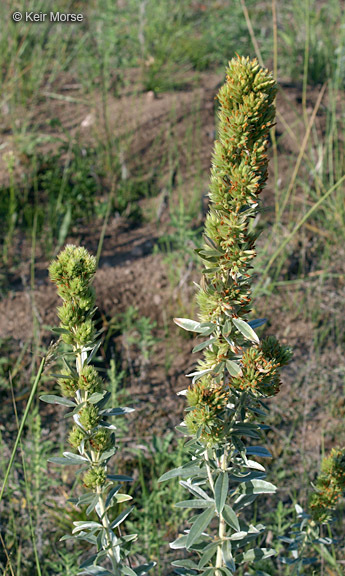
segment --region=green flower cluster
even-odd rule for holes
[[[85,475],[84,482],[86,486],[93,489],[104,484],[106,480],[106,458],[99,462],[101,454],[107,451],[115,442],[114,434],[107,428],[101,426],[101,410],[97,403],[89,401],[94,393],[101,393],[103,389],[103,382],[95,367],[84,362],[82,357],[83,349],[94,345],[95,331],[93,319],[95,300],[94,292],[91,285],[96,269],[96,260],[85,248],[68,245],[50,265],[49,272],[50,278],[57,286],[59,294],[64,301],[58,312],[63,341],[72,346],[77,359],[77,370],[67,373],[58,380],[63,396],[73,398],[79,408],[75,419],[75,423],[69,435],[69,443],[82,454],[86,450],[90,450],[93,455],[93,462],[92,467]]]
[[[91,285],[96,269],[96,259],[87,252],[86,248],[67,245],[65,249],[59,255],[56,260],[51,263],[49,270],[50,279],[57,285],[58,293],[63,300],[63,305],[58,308],[58,315],[61,323],[62,333],[62,339],[67,343],[79,348],[90,345],[93,341],[95,336],[94,324],[92,318],[94,311],[94,292]]]
[[[188,413],[185,419],[186,425],[190,434],[194,435],[198,433],[201,439],[209,445],[216,444],[219,440],[224,428],[224,414],[228,399],[227,389],[220,385],[214,386],[210,386],[209,380],[206,376],[199,380],[193,387],[189,387],[186,394],[188,405],[187,409]]]
[[[215,412],[213,404],[213,392],[221,387],[229,396],[234,392],[247,391],[254,398],[271,396],[278,392],[280,385],[279,369],[290,360],[291,353],[288,348],[280,346],[273,336],[259,343],[240,329],[251,309],[251,283],[250,272],[255,254],[255,244],[258,234],[250,224],[258,212],[258,198],[267,179],[268,160],[267,156],[268,132],[273,124],[275,116],[274,102],[277,90],[276,83],[268,71],[260,67],[256,60],[240,57],[231,60],[227,70],[226,82],[219,91],[219,136],[215,144],[211,174],[210,197],[210,208],[205,225],[204,245],[198,252],[205,264],[202,281],[197,296],[200,324],[209,327],[210,343],[205,342],[203,357],[199,362],[198,371],[209,371],[208,378],[202,380],[203,394],[200,404],[187,414],[186,423],[191,434],[207,420],[207,427],[211,430],[211,413],[215,419],[215,427],[220,438],[223,418]],[[200,384],[195,384],[198,394]],[[204,388],[211,390],[207,396]],[[192,395],[189,390],[187,399]]]
[[[339,499],[345,493],[345,448],[336,448],[331,451],[330,456],[324,459],[322,464],[321,471],[316,483],[316,492],[312,494],[309,504],[312,517],[319,522],[324,522],[330,519],[331,515],[331,511],[335,508]]]

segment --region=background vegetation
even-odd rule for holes
[[[172,316],[196,317],[193,282],[201,278],[194,252],[199,243],[207,202],[210,162],[217,121],[215,95],[223,80],[226,62],[236,53],[254,56],[274,71],[280,86],[277,101],[277,126],[271,134],[270,178],[262,199],[262,213],[256,225],[262,229],[256,261],[255,315],[269,318],[267,334],[271,331],[295,349],[294,359],[285,372],[282,393],[272,401],[271,431],[267,432],[273,457],[270,473],[280,488],[277,498],[267,504],[268,542],[279,551],[296,503],[304,505],[324,453],[345,442],[344,330],[345,262],[344,146],[345,20],[344,1],[218,0],[91,0],[87,3],[61,0],[57,9],[84,13],[86,19],[80,24],[13,23],[10,13],[29,9],[25,2],[4,0],[0,7],[0,18],[4,24],[0,40],[1,78],[0,253],[0,391],[2,404],[0,423],[0,474],[2,478],[40,360],[51,339],[50,328],[56,324],[57,296],[47,277],[47,264],[66,241],[87,246],[100,260],[96,279],[99,328],[105,330],[99,365],[107,377],[114,402],[125,402],[137,409],[119,431],[122,458],[117,461],[118,472],[134,475],[133,495],[138,509],[130,520],[143,535],[135,553],[157,562],[156,574],[170,574],[171,553],[166,543],[185,527],[183,515],[172,505],[181,499],[180,488],[156,483],[160,475],[183,462],[182,444],[171,431],[181,418],[184,402],[175,394],[186,386],[184,375],[192,369],[190,352],[195,343],[172,324]],[[48,457],[62,450],[67,426],[56,408],[40,404],[37,396],[27,422],[1,511],[0,567],[4,575],[74,575],[80,551],[57,541],[82,514],[70,503],[67,516],[63,506],[74,476],[47,464]],[[317,574],[344,574],[344,506],[341,502],[332,530],[339,545],[316,551],[322,562]],[[292,572],[278,560],[266,573],[284,575]],[[46,371],[40,392],[52,393],[53,379]],[[35,2],[35,11],[57,10],[51,1]]]

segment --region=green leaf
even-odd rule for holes
[[[101,457],[99,458],[99,462],[103,462],[103,461],[108,459],[116,453],[117,449],[117,447],[115,446],[110,449],[102,453]]]
[[[225,472],[221,472],[218,477],[215,484],[215,502],[217,511],[220,515],[222,513],[226,500],[228,492],[229,484],[228,474]]]
[[[86,521],[75,521],[73,523],[75,527],[72,532],[72,534],[74,534],[83,530],[88,529],[92,529],[99,530],[103,529],[103,525],[99,523],[94,521],[84,522]]]
[[[122,566],[121,564],[121,572],[127,576],[137,576],[136,572],[128,566],[123,564]]]
[[[174,318],[174,322],[180,327],[187,331],[189,331],[196,332],[197,330],[200,326],[200,322],[197,322],[189,319],[183,318]]]
[[[171,543],[170,544],[170,548],[173,549],[182,549],[186,547],[187,537],[187,535],[183,535],[179,537],[176,540]]]
[[[236,570],[236,566],[232,555],[232,551],[231,542],[227,540],[223,542],[222,547],[222,551],[223,559],[225,563],[227,568],[228,568],[234,572]]]
[[[250,325],[241,319],[237,318],[238,319],[234,318],[232,320],[235,326],[242,334],[245,338],[258,344],[260,343],[260,341],[258,337]]]
[[[226,360],[226,366],[231,376],[236,377],[240,376],[242,373],[242,371],[239,365],[235,362],[231,360]]]
[[[248,455],[255,456],[263,458],[272,458],[272,456],[270,452],[265,448],[260,446],[251,446],[246,448],[246,454]]]
[[[276,551],[273,549],[259,548],[255,548],[247,551],[236,556],[236,563],[251,562],[268,558],[272,556],[276,555]]]
[[[190,569],[195,570],[199,567],[197,565],[193,560],[189,559],[183,559],[181,560],[177,560],[172,562],[171,564],[174,566]]]
[[[190,499],[192,500],[187,500],[179,502],[175,504],[176,507],[187,508],[201,508],[214,507],[214,501],[212,500],[198,499]]]
[[[168,480],[172,478],[179,477],[185,477],[187,478],[196,475],[201,472],[199,466],[194,465],[190,465],[186,467],[179,467],[167,472],[161,476],[158,480],[158,482],[160,482]]]
[[[257,319],[249,321],[248,324],[249,324],[251,328],[255,329],[261,326],[267,322],[267,319],[265,318],[261,318],[263,319]]]
[[[212,508],[208,508],[198,516],[193,524],[192,528],[191,528],[187,538],[186,547],[188,550],[193,544],[193,543],[197,541],[202,533],[207,527],[211,521],[214,516],[214,511]]]
[[[97,403],[105,397],[106,392],[105,390],[102,392],[96,392],[91,395],[88,399],[88,402],[92,404],[96,404]]]
[[[240,485],[241,492],[247,495],[250,494],[275,493],[277,489],[273,484],[264,480],[258,479],[255,479]]]
[[[236,514],[232,508],[229,505],[225,504],[223,511],[223,517],[226,523],[232,528],[237,531],[240,531],[240,527],[238,519]]]
[[[78,575],[82,575],[101,576],[113,576],[113,573],[100,566],[90,566],[86,568],[86,572],[84,569],[82,572],[78,572]]]
[[[205,341],[204,341],[197,345],[193,348],[192,352],[195,353],[202,350],[217,341],[218,338],[217,337],[213,337],[209,339]]]
[[[134,572],[139,576],[141,576],[141,574],[145,574],[151,570],[156,564],[154,561],[148,562],[150,563],[140,565],[134,568]]]
[[[207,550],[204,551],[201,556],[198,566],[199,569],[204,568],[206,565],[213,557],[217,551],[217,547],[212,547]]]
[[[203,490],[197,485],[187,481],[187,482],[180,480],[180,485],[184,487],[196,497],[200,497],[208,501],[213,501],[207,494],[204,490]]]
[[[117,481],[132,482],[133,480],[133,478],[125,475],[107,475],[107,478],[113,481]]]
[[[125,407],[117,407],[119,408],[114,408],[106,409],[99,412],[103,416],[114,416],[121,415],[133,412],[135,408]]]
[[[113,529],[120,525],[131,512],[133,510],[134,506],[131,507],[125,510],[115,518],[110,527]]]
[[[75,407],[76,403],[73,401],[67,398],[61,397],[57,395],[43,395],[39,397],[41,401],[51,404],[56,404],[71,407]]]
[[[71,465],[79,465],[89,461],[87,459],[79,455],[75,454],[67,453],[63,453],[65,454],[69,454],[69,456],[59,457],[53,457],[49,459],[48,458],[48,462],[54,463],[56,464],[68,466]]]

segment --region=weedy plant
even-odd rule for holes
[[[219,140],[215,142],[210,193],[211,206],[205,222],[204,246],[197,251],[205,265],[197,296],[200,312],[198,321],[180,318],[174,320],[183,329],[197,333],[205,339],[192,350],[204,352],[195,372],[191,373],[192,383],[185,392],[187,399],[186,418],[178,430],[190,438],[186,443],[191,462],[163,475],[161,481],[180,476],[180,483],[193,497],[176,505],[199,512],[190,517],[191,528],[171,544],[172,549],[187,549],[194,557],[173,562],[178,574],[231,575],[243,564],[250,565],[275,554],[275,550],[247,545],[262,538],[265,526],[248,523],[244,517],[244,510],[261,494],[275,493],[276,487],[265,480],[265,467],[255,459],[271,457],[269,451],[258,443],[263,439],[264,419],[268,409],[265,400],[280,391],[280,368],[290,360],[291,350],[281,346],[273,336],[260,340],[255,331],[265,320],[248,320],[251,309],[251,278],[249,273],[255,253],[255,243],[258,234],[252,223],[258,212],[258,199],[267,177],[267,135],[274,122],[276,85],[271,75],[254,60],[238,57],[229,62],[226,81],[219,93]]]
[[[62,395],[43,395],[40,399],[48,403],[59,404],[73,408],[69,414],[73,422],[73,427],[69,436],[69,441],[75,452],[64,451],[63,456],[50,459],[51,462],[62,465],[82,465],[83,481],[86,492],[77,498],[71,499],[76,505],[82,507],[86,506],[86,516],[96,513],[96,520],[75,521],[72,535],[75,539],[84,541],[96,548],[96,552],[89,556],[81,563],[79,574],[118,576],[122,574],[130,576],[146,573],[153,563],[132,568],[129,556],[132,542],[137,538],[136,534],[126,535],[121,533],[122,524],[131,511],[132,506],[120,512],[119,505],[131,499],[130,495],[121,492],[122,483],[132,481],[129,476],[109,473],[109,460],[117,451],[114,425],[109,422],[109,418],[125,414],[133,410],[132,408],[105,408],[112,394],[107,390],[95,367],[91,363],[100,345],[99,333],[96,331],[93,317],[95,312],[95,294],[91,285],[96,269],[96,259],[83,248],[68,245],[52,263],[49,268],[50,278],[56,285],[64,304],[57,309],[61,324],[57,330],[61,339],[70,347],[70,352],[63,357],[64,373],[57,376]],[[117,512],[115,519],[110,518],[114,510],[114,505]],[[106,567],[102,567],[100,563],[105,563]]]

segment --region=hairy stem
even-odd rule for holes
[[[106,533],[107,542],[108,548],[107,552],[108,556],[111,561],[114,573],[114,576],[119,576],[120,574],[113,547],[112,540],[110,532],[110,524],[108,516],[106,512],[103,496],[102,489],[100,486],[97,486],[96,491],[98,495],[99,506],[100,512],[101,521]]]
[[[223,540],[226,534],[226,524],[222,512],[219,515],[219,529],[218,533],[219,537],[219,543],[217,551],[216,568],[222,568],[223,564],[222,548]],[[225,449],[221,458],[220,467],[223,473],[226,471],[227,465],[227,452]],[[221,571],[216,575],[221,576]]]

